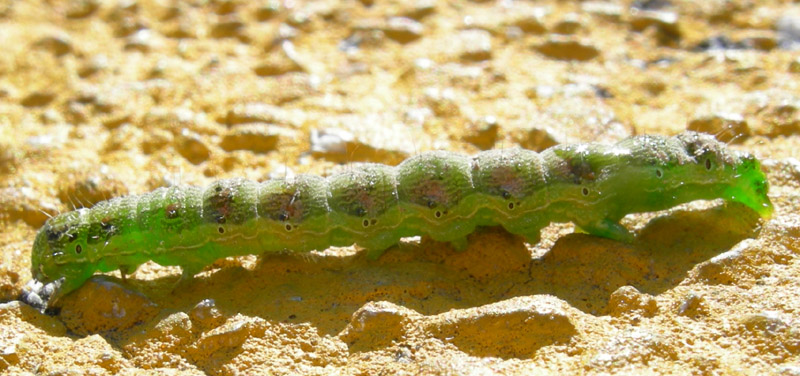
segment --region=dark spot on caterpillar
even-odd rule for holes
[[[657,170],[655,172],[657,177],[660,178],[663,176],[663,172],[659,169],[655,169]]]
[[[589,189],[585,187],[582,189],[582,193],[584,196],[588,196],[589,194]]]
[[[82,252],[82,248],[81,245],[76,245],[75,250],[77,254],[79,254]]]
[[[229,218],[233,224],[242,224],[246,219],[241,215],[237,216],[234,212],[236,208],[234,200],[235,194],[235,188],[231,187],[223,187],[219,185],[214,187],[212,194],[204,198],[203,211],[204,218],[209,222],[222,224],[227,222]]]
[[[710,159],[707,158],[705,161],[705,168],[710,171],[712,167],[712,163]]]
[[[218,231],[220,234],[224,234],[225,232],[224,228],[220,226],[219,228],[218,226]]]
[[[101,241],[103,237],[103,231],[101,223],[91,223],[87,231],[87,244],[95,244]]]
[[[48,241],[52,242],[56,241],[61,237],[61,233],[51,228],[50,228],[46,230],[46,232]]]
[[[169,204],[166,208],[165,213],[167,219],[174,219],[179,218],[179,214],[180,204],[178,203],[171,203],[173,204]]]
[[[435,217],[438,218],[440,218],[442,216],[442,212],[440,211],[436,211],[435,213]]]
[[[515,206],[516,205],[512,202],[510,203],[508,203],[508,209],[513,210]]]
[[[262,187],[259,196],[257,206],[258,211],[263,218],[267,218],[277,221],[291,220],[301,222],[310,215],[323,212],[329,208],[324,204],[325,200],[318,196],[322,191],[324,179],[308,176],[293,182],[280,181],[276,183],[267,183],[268,187]]]
[[[587,180],[592,181],[596,179],[596,175],[591,165],[587,162],[583,160],[569,160],[570,172],[576,177],[575,181],[577,185],[582,180]]]
[[[101,230],[104,235],[105,240],[108,240],[119,233],[119,228],[114,224],[113,220],[109,217],[104,217],[100,222]]]
[[[372,219],[371,221],[371,225],[373,225],[373,226],[377,224],[377,219]]]
[[[370,223],[369,220],[365,219],[362,224],[363,224],[363,227],[368,227]]]
[[[285,227],[286,231],[292,231],[293,228],[291,224],[286,224]]]

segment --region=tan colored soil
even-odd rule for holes
[[[790,46],[800,44],[800,7],[795,0],[564,2],[403,0],[279,1],[30,0],[0,2],[0,276],[0,373],[57,375],[102,374],[269,374],[760,374],[800,375],[800,160],[800,57]],[[713,202],[692,203],[667,212],[629,216],[624,223],[638,234],[631,245],[574,233],[570,224],[545,228],[542,243],[531,245],[496,228],[475,232],[463,253],[427,239],[408,239],[374,262],[354,248],[220,260],[191,281],[174,288],[180,270],[146,264],[124,283],[117,272],[95,278],[64,300],[56,315],[46,315],[18,300],[30,276],[30,248],[37,230],[49,216],[120,195],[141,193],[172,184],[204,185],[218,178],[239,177],[260,180],[300,173],[331,174],[348,162],[368,161],[394,164],[421,151],[441,149],[471,153],[484,149],[519,146],[537,150],[562,142],[613,141],[635,134],[675,134],[688,128],[714,133],[737,149],[756,152],[768,173],[777,215],[763,222],[741,207]]]

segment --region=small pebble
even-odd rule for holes
[[[330,116],[320,121],[319,128],[311,130],[311,150],[313,155],[342,163],[374,161],[389,164],[398,163],[415,153],[415,146],[420,148],[427,147],[424,143],[425,139],[421,137],[415,137],[413,132],[403,123],[384,114],[367,114],[365,115],[350,115]]]
[[[463,30],[458,35],[459,43],[461,44],[462,48],[460,55],[461,59],[468,61],[480,61],[490,59],[492,55],[492,45],[491,36],[489,32],[482,30]]]
[[[601,1],[586,1],[581,3],[581,10],[586,13],[614,22],[618,22],[621,20],[623,12],[623,7],[619,4],[613,2]]]
[[[156,304],[140,293],[129,289],[106,276],[98,276],[90,279],[79,289],[61,299],[59,303],[62,307],[59,316],[66,326],[76,334],[84,336],[89,334],[106,333],[125,330],[142,323],[155,317],[159,310]]]
[[[205,329],[216,328],[225,322],[226,318],[219,310],[216,306],[216,303],[214,299],[204,299],[192,308],[189,315],[192,321],[200,327]]]
[[[461,350],[473,356],[526,359],[532,357],[540,347],[558,344],[565,344],[573,337],[579,335],[573,319],[576,310],[560,299],[547,295],[536,295],[515,298],[474,308],[461,310],[454,310],[432,317],[426,328],[432,335],[441,340],[453,344]],[[487,336],[491,336],[491,340],[487,340]],[[482,345],[475,346],[476,342]]]
[[[497,141],[499,128],[496,117],[492,116],[485,116],[469,123],[467,127],[468,134],[464,136],[464,141],[468,142],[476,146],[482,150],[488,150],[492,148]]]
[[[349,345],[351,349],[372,349],[385,347],[390,345],[392,341],[400,339],[404,333],[404,325],[414,318],[421,317],[418,313],[389,302],[380,301],[378,302],[369,302],[354,312],[347,327],[343,330],[339,337]]]
[[[267,21],[271,19],[277,15],[283,10],[283,6],[280,0],[270,0],[265,2],[267,3],[260,6],[256,9],[255,16],[258,21]]]
[[[284,74],[290,72],[301,72],[305,70],[302,64],[300,63],[298,55],[294,48],[294,45],[289,41],[283,41],[281,44],[281,48],[268,53],[266,59],[253,69],[258,76],[275,76]]]
[[[226,151],[241,150],[247,150],[259,153],[265,153],[276,149],[279,141],[283,138],[292,139],[298,137],[298,134],[294,131],[268,124],[257,124],[252,123],[232,126],[228,133],[224,135],[220,143],[220,147]]]
[[[656,27],[662,33],[675,38],[680,38],[681,33],[678,23],[678,16],[676,13],[665,11],[637,11],[633,13],[630,21],[631,27],[634,31],[640,32],[650,27]]]
[[[125,49],[128,50],[133,50],[141,52],[148,52],[152,50],[158,46],[158,42],[156,37],[153,31],[149,29],[140,29],[135,32],[126,38]]]
[[[250,325],[248,321],[237,320],[234,318],[220,326],[215,328],[208,332],[203,334],[193,345],[195,349],[206,356],[210,356],[217,352],[222,351],[227,348],[238,348],[245,342],[250,335]]]
[[[201,137],[197,134],[184,128],[176,139],[175,147],[178,152],[191,163],[196,164],[201,163],[209,158],[212,153]]]
[[[109,63],[107,55],[95,55],[80,67],[78,73],[81,78],[86,78],[104,70],[109,67]]]
[[[74,19],[79,19],[88,17],[94,14],[101,5],[101,0],[78,0],[67,3],[69,4],[65,14],[67,18]]]
[[[622,286],[612,293],[609,300],[607,309],[612,316],[619,317],[630,315],[637,315],[647,317],[651,317],[658,313],[658,306],[654,297],[650,295],[641,293],[634,286]]]
[[[683,300],[678,309],[678,315],[695,318],[708,315],[710,313],[707,301],[704,296],[694,293],[689,293]]]
[[[581,19],[581,16],[575,13],[570,13],[565,15],[563,19],[554,26],[553,31],[559,34],[569,35],[577,33],[583,27],[583,23]]]
[[[792,61],[791,61],[788,67],[788,71],[791,73],[800,73],[800,56]]]
[[[35,43],[36,47],[46,50],[50,52],[56,56],[62,56],[67,54],[73,51],[72,42],[71,38],[66,34],[59,34],[42,38]]]
[[[269,123],[284,126],[298,127],[302,125],[307,117],[304,111],[288,109],[264,103],[248,103],[234,106],[231,110],[228,111],[223,119],[217,120],[228,125],[242,124],[247,123]]]
[[[427,16],[434,14],[436,11],[436,0],[417,0],[413,1],[403,2],[404,3],[412,3],[400,12],[402,16],[410,18],[418,21]]]
[[[418,39],[423,36],[424,26],[420,23],[410,18],[402,17],[391,17],[382,28],[382,30],[387,37],[400,43],[408,43]]]
[[[246,30],[246,24],[242,21],[237,18],[229,18],[221,21],[213,25],[210,30],[209,35],[214,38],[227,38],[242,37]]]
[[[748,331],[762,333],[766,335],[774,335],[776,332],[786,330],[788,326],[780,317],[777,312],[767,311],[760,313],[744,316],[740,321]]]
[[[717,113],[696,116],[688,121],[687,131],[689,130],[711,134],[716,136],[719,141],[726,142],[741,141],[745,138],[751,136],[752,134],[747,121],[741,114],[735,113],[715,112]]]
[[[585,61],[593,59],[599,56],[600,52],[595,46],[586,42],[568,36],[552,35],[543,43],[534,46],[535,49],[546,56],[561,60],[568,60]]]
[[[547,30],[543,20],[546,12],[541,8],[535,8],[524,13],[510,23],[525,33],[530,34],[544,34]]]
[[[43,90],[44,91],[35,91],[31,93],[22,99],[20,103],[21,104],[26,107],[41,107],[46,106],[52,102],[57,96],[55,92]]]

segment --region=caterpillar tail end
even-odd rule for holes
[[[774,207],[768,196],[769,188],[769,184],[766,174],[762,171],[760,163],[756,158],[749,154],[743,154],[739,156],[740,163],[736,166],[736,176],[735,183],[727,187],[724,191],[722,197],[723,199],[740,203],[748,207],[760,215],[763,219],[767,219],[771,218],[774,212]]]
[[[756,207],[749,206],[754,210],[764,219],[769,219],[773,216],[774,212],[774,207],[770,200],[766,198],[766,201],[761,203]]]
[[[774,213],[775,208],[767,195],[766,186],[761,187],[756,187],[754,190],[753,187],[731,187],[725,192],[723,197],[727,200],[745,205],[746,206],[758,214],[762,219],[770,219]]]

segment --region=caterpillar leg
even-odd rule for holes
[[[462,237],[457,239],[449,241],[449,243],[456,251],[461,252],[466,250],[468,246],[468,242],[467,237]]]
[[[120,265],[118,268],[120,272],[122,281],[127,283],[127,277],[133,273],[136,269],[136,267],[132,267],[128,265]]]
[[[539,243],[541,239],[541,233],[539,229],[538,228],[535,232],[531,232],[519,234],[524,238],[526,242],[532,245],[535,245]]]
[[[541,226],[516,226],[512,224],[504,224],[503,226],[508,232],[513,234],[522,236],[526,242],[532,245],[535,245],[539,243],[541,239]]]
[[[193,265],[185,266],[181,266],[182,272],[181,277],[174,283],[172,287],[172,291],[174,292],[187,286],[193,281],[194,275],[202,271],[204,267],[198,267]]]
[[[389,248],[378,249],[380,248],[373,248],[369,249],[365,249],[366,255],[368,260],[374,261],[381,257],[388,249]]]
[[[369,260],[376,260],[384,253],[390,248],[397,243],[398,239],[384,238],[376,238],[366,241],[362,241],[356,244],[364,249]]]
[[[577,224],[579,228],[589,234],[627,243],[631,243],[634,237],[632,233],[618,222],[606,218],[593,222]]]

